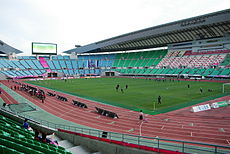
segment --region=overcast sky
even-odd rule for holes
[[[24,52],[24,55],[31,55],[31,42],[57,43],[58,47],[58,54],[60,54],[64,51],[74,48],[74,45],[84,45],[130,32],[170,22],[226,9],[228,9],[230,5],[230,0],[0,0],[0,40]]]

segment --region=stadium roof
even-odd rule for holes
[[[15,54],[23,53],[23,52],[8,45],[2,41],[0,39],[0,54],[6,54],[17,53]]]
[[[212,13],[194,17],[169,23],[140,30],[114,37],[104,40],[83,46],[66,51],[64,53],[70,53],[74,52],[79,53],[89,53],[101,52],[124,51],[141,49],[145,49],[159,47],[164,47],[168,45],[168,44],[184,42],[195,40],[221,37],[225,36],[230,35],[230,9],[226,9],[228,10],[224,10]]]

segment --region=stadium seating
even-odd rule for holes
[[[225,58],[220,65],[222,66],[226,66],[230,67],[230,54],[228,54]]]
[[[0,144],[1,142],[0,148],[0,152],[3,153],[14,153],[18,154],[23,153],[32,153],[36,154],[43,153],[49,153],[53,154],[60,153],[67,154],[70,152],[65,151],[65,149],[61,147],[48,144],[33,139],[34,137],[34,133],[26,129],[22,128],[20,123],[14,121],[1,115],[0,116]]]
[[[120,53],[116,54],[115,61],[114,59],[113,67],[145,67],[156,66],[167,52],[167,50],[160,50],[156,51],[150,51],[142,52]]]
[[[163,59],[157,66],[156,68],[166,67],[175,68],[182,67],[180,66],[192,68],[193,67],[208,67],[212,66],[219,65],[220,62],[224,59],[225,55],[199,55],[201,54],[197,55],[188,56],[172,57],[172,52],[169,54],[171,55],[164,58]]]
[[[52,58],[46,57],[41,57],[38,59],[34,56],[20,56],[15,60],[9,60],[5,58],[0,59],[0,66],[1,70],[0,73],[12,78],[35,77],[41,76],[48,72],[55,72],[60,73],[67,76],[73,76],[77,75],[84,76],[99,75],[105,71],[115,71],[120,73],[124,75],[175,75],[182,74],[207,76],[229,75],[229,72],[227,68],[230,68],[230,49],[223,50],[203,51],[198,52],[194,52],[191,50],[159,50],[151,51],[135,52],[123,53],[111,54],[89,55],[80,55],[75,59],[70,59],[70,56],[52,56]]]

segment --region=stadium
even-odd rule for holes
[[[63,52],[63,55],[57,55],[57,44],[36,42],[32,43],[32,56],[17,56],[23,52],[0,40],[0,64],[1,90],[0,141],[1,153],[92,153],[96,154],[113,153],[144,153],[230,153],[230,106],[230,9],[228,9],[203,15],[164,24],[117,36],[86,45],[74,48]],[[43,134],[48,138],[57,141],[58,145],[44,143]],[[22,123],[26,118],[33,131],[22,128]],[[42,135],[42,142],[34,139],[37,131]]]

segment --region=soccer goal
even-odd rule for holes
[[[224,83],[223,86],[223,93],[230,93],[230,83]]]

